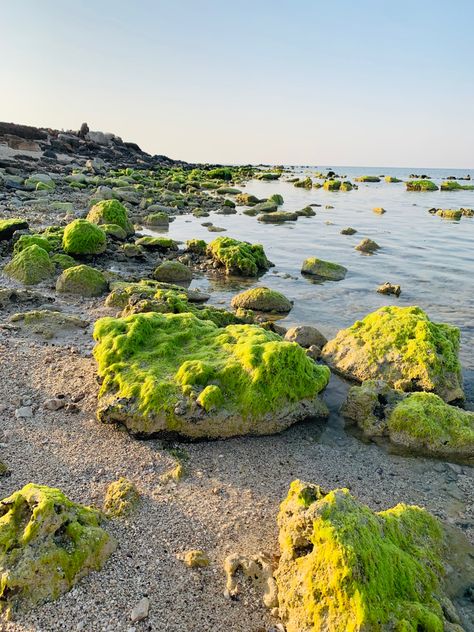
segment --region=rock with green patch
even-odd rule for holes
[[[364,238],[359,244],[357,244],[354,248],[359,251],[366,254],[372,254],[381,248],[375,241],[368,238]]]
[[[216,189],[216,193],[217,193],[221,195],[237,195],[241,193],[239,189],[231,187],[230,187],[223,186]]]
[[[288,313],[292,308],[292,302],[287,299],[284,295],[277,291],[264,287],[257,287],[241,292],[233,297],[231,303],[232,307],[272,313]]]
[[[259,203],[259,199],[255,196],[248,193],[242,193],[238,195],[237,195],[235,199],[235,201],[237,205],[248,206],[253,206]]]
[[[341,234],[346,235],[352,235],[357,233],[357,230],[351,227],[346,227],[340,231]]]
[[[9,277],[26,285],[35,285],[52,277],[55,270],[47,251],[35,244],[25,247],[18,253],[14,255],[10,262],[5,265],[3,271]]]
[[[7,240],[11,239],[15,231],[28,229],[28,222],[22,219],[14,218],[15,219],[0,220],[0,241]]]
[[[186,241],[186,248],[189,252],[201,255],[205,255],[207,244],[204,240],[200,239],[191,239]]]
[[[341,186],[341,181],[339,180],[326,180],[323,185],[323,189],[330,191],[339,191],[339,190]]]
[[[88,321],[76,316],[57,311],[49,310],[34,310],[26,312],[19,312],[12,315],[10,321],[15,324],[30,331],[30,332],[47,340],[54,338],[61,331],[81,328],[82,329],[88,326]]]
[[[474,185],[462,185],[458,182],[453,180],[449,181],[445,181],[441,183],[440,188],[441,191],[446,191],[467,190],[474,190]]]
[[[439,188],[435,183],[429,180],[423,179],[421,180],[410,180],[406,182],[406,191],[437,191]]]
[[[192,273],[189,268],[180,262],[176,261],[165,261],[154,270],[153,277],[158,281],[162,281],[172,283],[180,282],[189,283],[192,279]]]
[[[61,271],[74,266],[78,265],[78,262],[72,257],[68,255],[60,253],[58,253],[51,256],[51,262],[55,265],[57,269],[61,270]]]
[[[407,393],[393,389],[383,380],[368,380],[360,386],[351,387],[341,411],[348,424],[357,425],[367,437],[388,437],[393,444],[407,448],[418,453],[450,459],[474,460],[474,412],[464,410],[448,404],[436,394],[423,392]]]
[[[451,325],[432,322],[424,311],[418,307],[385,306],[371,313],[348,328],[342,330],[323,347],[323,359],[335,370],[346,377],[361,382],[371,379],[383,379],[392,387],[405,391],[423,391],[434,392],[448,402],[463,399],[461,368],[458,358],[460,339],[459,329]]]
[[[272,213],[264,214],[258,216],[257,220],[264,223],[282,223],[288,221],[297,221],[298,217],[297,213],[282,211],[277,211]]]
[[[127,232],[120,226],[116,224],[101,224],[101,229],[105,232],[107,236],[112,238],[118,241],[124,241],[127,237]]]
[[[282,341],[280,336],[255,325],[231,325],[221,329],[210,321],[197,319],[192,313],[173,314],[143,313],[120,319],[102,318],[95,323],[94,337],[97,342],[94,352],[102,385],[99,395],[98,419],[102,421],[123,423],[132,433],[140,435],[176,434],[192,438],[208,437],[215,438],[249,434],[267,434],[277,432],[306,417],[324,415],[328,412],[318,397],[329,381],[329,369],[310,360],[299,345]]]
[[[348,191],[352,191],[354,188],[354,186],[351,182],[347,181],[342,181],[344,182],[341,182],[340,190],[343,191],[347,192]]]
[[[269,269],[272,265],[266,256],[262,245],[258,244],[252,244],[234,239],[229,237],[218,237],[207,245],[207,253],[217,265],[224,268],[227,274],[255,277]]]
[[[96,269],[87,265],[76,265],[76,266],[65,269],[58,278],[56,284],[56,292],[70,294],[86,297],[93,297],[102,295],[108,288],[108,283],[103,273]]]
[[[438,519],[420,507],[401,504],[384,511],[374,512],[351,495],[348,489],[337,489],[327,493],[318,486],[296,480],[291,484],[288,495],[281,505],[278,517],[280,551],[281,555],[275,575],[278,591],[279,613],[287,632],[314,632],[383,631],[416,632],[420,630],[461,632],[456,611],[444,591],[446,533]]]
[[[314,276],[325,279],[337,281],[344,279],[348,270],[342,265],[327,261],[315,257],[311,257],[306,259],[303,263],[301,271],[304,274]]]
[[[119,281],[111,282],[111,291],[106,299],[105,303],[107,307],[116,307],[122,309],[126,307],[131,296],[135,295],[140,299],[149,299],[154,298],[155,294],[160,290],[169,290],[184,295],[189,302],[196,303],[203,303],[209,300],[210,296],[196,289],[184,288],[174,284],[146,279],[135,283],[130,283]]]
[[[71,502],[60,490],[30,483],[0,502],[0,565],[2,569],[2,577],[0,587],[0,608],[7,612],[29,608],[41,603],[55,599],[72,588],[79,580],[90,572],[100,569],[116,547],[116,543],[101,526],[101,515],[97,510]]]
[[[393,176],[385,176],[384,180],[388,183],[399,183],[403,181]]]
[[[121,476],[117,481],[110,483],[107,489],[104,501],[103,510],[106,515],[113,518],[125,517],[131,514],[136,508],[139,502],[139,494],[137,489],[133,482]]]
[[[104,252],[106,248],[106,234],[99,226],[84,219],[77,219],[66,226],[64,230],[62,242],[63,249],[66,254],[73,255],[95,255]]]
[[[89,211],[87,218],[88,221],[94,224],[101,225],[118,225],[125,231],[127,235],[132,235],[134,231],[133,225],[129,219],[127,208],[116,199],[107,199],[96,203]]]
[[[146,216],[143,221],[146,225],[164,227],[169,227],[169,217],[167,213],[163,212],[158,212],[156,213],[152,213]]]
[[[294,187],[299,188],[305,188],[309,189],[313,187],[313,183],[310,177],[309,176],[304,179],[301,179],[297,180],[293,183]]]
[[[374,176],[364,175],[365,176],[360,176],[353,179],[357,182],[370,183],[377,183],[381,181],[381,180],[378,176]]]
[[[253,213],[257,214],[258,213],[273,213],[277,211],[278,207],[277,203],[271,200],[266,200],[255,204],[252,208]]]
[[[34,234],[24,234],[19,237],[14,246],[14,254],[17,254],[26,248],[32,245],[36,245],[49,252],[52,250],[52,246],[48,239],[42,235]]]
[[[436,211],[436,215],[444,219],[454,220],[459,221],[462,217],[463,213],[461,209],[439,209]]]
[[[135,244],[148,250],[156,250],[161,252],[165,252],[170,250],[174,251],[178,251],[178,242],[172,239],[167,237],[163,237],[143,236],[136,240]]]
[[[298,216],[307,217],[311,217],[316,215],[316,213],[312,207],[311,206],[307,206],[302,209],[298,211],[296,211],[296,215]]]

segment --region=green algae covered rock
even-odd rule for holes
[[[316,215],[316,213],[312,207],[311,206],[307,206],[302,209],[298,211],[296,211],[296,215],[304,217],[311,217]]]
[[[406,191],[438,191],[438,186],[430,180],[421,179],[423,180],[410,180],[406,182]]]
[[[103,509],[105,514],[115,518],[127,516],[132,513],[139,503],[139,494],[136,487],[133,482],[123,477],[111,483],[107,489],[104,501]]]
[[[186,241],[186,248],[189,252],[197,254],[204,255],[206,251],[207,244],[204,240],[200,239],[191,239]]]
[[[423,310],[418,307],[387,306],[367,315],[364,319],[357,321],[350,327],[341,331],[323,347],[322,357],[331,367],[344,376],[361,382],[370,379],[383,379],[392,387],[405,391],[422,391],[434,392],[447,401],[463,399],[461,369],[458,357],[460,338],[459,329],[451,325],[432,322]]]
[[[54,266],[50,259],[48,252],[36,244],[31,244],[13,256],[11,261],[4,266],[4,273],[8,276],[26,285],[35,285],[51,277],[54,273]]]
[[[130,283],[119,281],[111,282],[111,293],[106,297],[105,306],[110,307],[125,308],[129,302],[131,296],[136,295],[141,299],[153,298],[157,291],[162,290],[170,290],[186,296],[187,300],[194,303],[205,303],[211,296],[195,289],[184,288],[174,284],[146,279],[140,281],[135,283]]]
[[[150,250],[157,250],[163,252],[170,250],[177,251],[178,249],[178,242],[172,239],[167,237],[163,237],[143,236],[136,240],[135,244]]]
[[[128,217],[127,209],[117,199],[110,199],[108,200],[103,200],[97,203],[90,209],[86,219],[90,222],[96,224],[114,224],[119,226],[125,231],[127,235],[131,235],[135,232],[133,226]]]
[[[322,260],[312,256],[304,261],[302,266],[301,273],[335,281],[344,279],[348,270],[342,265]]]
[[[207,252],[217,264],[225,268],[227,274],[231,274],[254,277],[270,268],[272,264],[266,257],[263,247],[259,244],[252,244],[227,237],[218,237],[207,245]]]
[[[63,249],[66,254],[75,255],[92,255],[99,254],[105,251],[106,247],[106,235],[104,231],[95,224],[83,219],[76,219],[65,227],[62,242]]]
[[[326,387],[330,374],[329,369],[310,360],[299,345],[282,341],[278,335],[255,325],[231,325],[222,329],[209,321],[197,319],[192,313],[164,314],[150,312],[133,315],[123,319],[105,318],[96,321],[94,337],[97,342],[94,352],[102,385],[99,395],[98,417],[102,422],[121,422],[134,434],[149,435],[173,433],[191,438],[207,437],[214,438],[250,434],[267,434],[280,431],[298,420],[311,416],[326,416],[327,410],[317,396]]]
[[[240,293],[233,297],[231,303],[232,307],[237,308],[247,309],[265,312],[284,313],[288,313],[292,308],[292,303],[281,293],[266,287],[255,287]]]
[[[152,213],[146,216],[143,220],[145,224],[152,226],[169,227],[169,217],[167,213],[163,212],[155,212],[157,213]]]
[[[366,176],[360,176],[353,179],[357,182],[370,183],[377,183],[381,181],[381,180],[378,176],[374,176],[364,175]]]
[[[388,183],[399,183],[403,181],[393,176],[385,176],[384,180]]]
[[[78,262],[72,257],[65,254],[59,253],[51,256],[51,262],[61,271],[74,266],[78,266]]]
[[[56,291],[60,293],[72,294],[87,297],[101,296],[108,288],[108,283],[102,272],[92,267],[85,265],[78,265],[68,268],[63,271],[57,280],[56,285]]]
[[[459,182],[455,181],[445,181],[441,183],[440,188],[441,191],[446,191],[467,190],[474,190],[474,185],[461,185]]]
[[[439,209],[436,211],[436,215],[444,219],[456,220],[457,221],[461,219],[463,214],[462,210],[460,209]]]
[[[192,279],[192,272],[187,266],[177,261],[165,261],[157,267],[154,272],[153,275],[156,280],[173,283],[180,282],[189,283]]]
[[[323,185],[323,189],[330,191],[338,191],[341,187],[341,181],[337,180],[326,180]]]
[[[116,542],[101,528],[101,517],[99,511],[71,502],[60,490],[28,483],[23,489],[0,501],[0,566],[2,570],[0,586],[0,608],[9,611],[20,608],[27,608],[43,602],[55,599],[72,588],[82,577],[94,570],[99,570],[115,548]]]
[[[34,234],[20,235],[19,239],[15,242],[14,249],[14,254],[17,254],[23,250],[27,247],[32,245],[36,245],[40,247],[48,252],[50,252],[52,248],[51,244],[48,239],[41,235]]]
[[[349,181],[345,181],[341,182],[340,190],[343,191],[351,191],[354,189],[354,185]]]
[[[111,237],[119,241],[124,241],[127,236],[127,232],[120,226],[116,224],[101,224],[101,228],[106,234],[106,235]]]
[[[258,203],[259,199],[255,196],[248,193],[241,193],[236,196],[235,201],[237,205],[252,206]]]
[[[298,213],[280,211],[259,215],[257,218],[258,221],[265,223],[282,223],[288,221],[297,221],[298,217]]]
[[[5,240],[9,240],[13,235],[15,231],[19,230],[23,230],[28,228],[28,222],[24,220],[17,218],[13,218],[15,219],[0,220],[0,241]]]
[[[281,504],[278,520],[281,557],[275,575],[278,591],[279,613],[287,632],[363,632],[397,631],[402,632],[441,632],[448,630],[461,632],[454,606],[444,594],[444,578],[445,532],[440,522],[432,515],[420,507],[401,504],[385,511],[374,512],[353,497],[347,489],[337,489],[327,493],[318,486],[296,480],[291,484],[287,498]]]

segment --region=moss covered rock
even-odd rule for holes
[[[19,253],[27,247],[32,245],[36,245],[50,253],[52,246],[48,239],[41,235],[34,234],[20,235],[19,239],[15,242],[14,249],[14,254]]]
[[[384,180],[388,183],[399,183],[403,181],[393,176],[385,176]]]
[[[157,267],[154,272],[153,275],[156,280],[173,283],[180,282],[189,283],[192,279],[192,272],[187,266],[177,261],[165,261]]]
[[[445,181],[441,183],[440,188],[441,191],[446,191],[467,190],[474,190],[474,185],[462,185],[458,182],[454,180],[449,180],[451,181]]]
[[[342,265],[322,260],[312,256],[304,261],[302,266],[301,273],[335,281],[344,279],[348,270]]]
[[[227,237],[218,237],[207,245],[207,252],[217,264],[225,268],[227,273],[232,274],[253,277],[267,270],[272,265],[266,257],[263,247],[259,244],[252,244]]]
[[[281,211],[270,213],[257,216],[257,220],[264,223],[282,223],[288,221],[297,221],[298,217],[297,213]]]
[[[238,195],[237,195],[235,199],[236,204],[239,205],[248,206],[252,206],[258,203],[259,199],[255,196],[247,193],[242,193]]]
[[[19,230],[28,229],[28,224],[25,220],[14,218],[16,219],[0,220],[0,241],[5,240],[9,240],[13,235],[15,231]]]
[[[65,269],[58,278],[56,284],[56,291],[60,293],[64,293],[77,295],[85,297],[101,296],[108,288],[108,283],[102,272],[92,267],[85,265],[76,265],[76,266]]]
[[[170,250],[177,251],[178,249],[178,242],[172,239],[167,237],[163,237],[143,236],[136,240],[135,244],[148,250],[155,250],[163,252]]]
[[[127,232],[120,226],[116,224],[101,224],[101,228],[106,234],[106,235],[111,237],[116,240],[120,241],[124,241],[127,236]]]
[[[354,498],[347,489],[337,489],[327,493],[318,486],[296,480],[291,484],[288,496],[281,505],[278,520],[281,557],[275,576],[278,588],[279,612],[288,632],[349,632],[392,630],[402,632],[461,630],[454,607],[443,593],[445,531],[438,520],[422,508],[400,504],[386,511],[374,512]]]
[[[191,239],[186,241],[186,248],[189,252],[197,254],[204,255],[206,251],[207,244],[204,240],[200,239]]]
[[[341,187],[341,181],[339,180],[326,180],[323,185],[323,189],[330,191],[338,191]]]
[[[446,403],[438,396],[433,393],[419,392],[406,394],[401,391],[393,389],[381,380],[368,380],[360,386],[351,387],[341,411],[348,422],[357,425],[367,437],[387,436],[393,444],[405,447],[420,453],[446,458],[465,459],[474,459],[474,412],[466,411]]]
[[[169,227],[169,217],[167,213],[163,212],[155,212],[157,213],[152,213],[146,216],[143,220],[145,224],[152,226]]]
[[[353,179],[357,182],[370,183],[377,183],[381,181],[381,180],[378,176],[374,176],[364,175],[366,176],[360,176]]]
[[[109,199],[107,200],[103,200],[95,204],[90,210],[87,216],[87,220],[92,223],[100,225],[103,224],[112,224],[120,226],[125,231],[128,236],[134,233],[133,225],[129,219],[127,210],[125,206],[115,199]]]
[[[305,417],[325,415],[327,410],[317,396],[326,386],[330,374],[327,367],[317,365],[307,357],[304,350],[295,343],[283,342],[278,335],[254,325],[235,325],[219,328],[211,322],[198,319],[192,313],[176,314],[144,313],[122,319],[104,318],[96,322],[93,336],[97,342],[94,352],[102,385],[99,396],[98,418],[105,422],[122,422],[133,433],[143,435],[175,433],[192,438],[205,437],[226,437],[244,434],[266,434],[276,432]]]
[[[55,265],[57,269],[61,270],[61,271],[74,266],[78,265],[77,261],[72,257],[65,254],[59,253],[51,256],[51,262]]]
[[[140,281],[135,283],[130,283],[119,281],[111,282],[111,291],[105,302],[106,306],[111,307],[115,307],[123,309],[129,302],[130,296],[137,295],[140,299],[153,298],[158,290],[171,290],[179,294],[185,295],[188,301],[195,303],[205,303],[211,296],[195,289],[184,288],[174,284],[146,279]]]
[[[365,238],[358,244],[354,248],[357,250],[366,254],[372,254],[381,248],[375,241],[368,238]]]
[[[0,607],[5,610],[24,608],[55,599],[68,590],[82,577],[94,570],[99,570],[115,548],[115,542],[100,526],[101,520],[100,513],[90,508],[71,502],[60,490],[28,483],[23,489],[0,501],[0,564],[2,571],[0,586]]]
[[[133,482],[123,477],[109,484],[105,496],[103,508],[105,514],[111,517],[123,517],[132,513],[139,503],[139,494],[137,489]]]
[[[457,221],[461,219],[463,214],[462,210],[460,209],[439,209],[436,211],[436,215],[444,219],[457,220]]]
[[[51,277],[54,273],[55,269],[47,251],[35,244],[26,247],[15,255],[11,261],[4,266],[4,273],[8,276],[26,285],[35,285]]]
[[[75,255],[92,255],[99,254],[105,251],[106,247],[106,235],[104,231],[95,224],[83,219],[77,219],[66,226],[64,230],[62,242],[63,249],[66,254]]]
[[[420,307],[407,307],[387,306],[367,315],[364,319],[357,321],[350,327],[341,331],[323,347],[323,357],[330,366],[346,377],[360,381],[372,379],[383,379],[392,387],[405,391],[422,391],[435,392],[448,402],[463,398],[461,369],[458,357],[460,338],[459,328],[450,325],[432,322]]]
[[[429,180],[423,179],[421,180],[410,180],[406,182],[406,191],[437,191],[438,187],[435,183]]]
[[[264,287],[255,287],[240,293],[233,297],[231,303],[232,307],[274,313],[288,313],[292,308],[292,302],[287,299],[284,295],[277,291]]]
[[[307,217],[311,217],[316,215],[316,213],[312,207],[311,206],[307,206],[302,209],[298,211],[296,211],[297,216]]]

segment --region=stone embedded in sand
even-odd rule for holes
[[[252,581],[260,590],[263,594],[263,603],[268,608],[274,608],[278,606],[277,586],[273,574],[273,568],[270,560],[263,553],[257,555],[249,556],[236,554],[232,554],[226,557],[224,561],[224,569],[226,576],[226,588],[224,595],[229,598],[235,598],[241,591],[239,584],[239,576],[240,572]]]
[[[76,316],[57,311],[47,310],[34,310],[32,311],[15,313],[11,316],[10,321],[29,330],[34,334],[39,335],[46,339],[51,339],[60,331],[71,329],[84,328],[88,326],[89,322]]]
[[[0,566],[2,570],[0,586],[0,608],[7,610],[31,606],[46,601],[55,599],[68,590],[80,579],[91,571],[100,569],[117,544],[101,527],[101,517],[99,511],[71,502],[60,490],[28,483],[23,489],[0,501]]]
[[[292,303],[281,293],[266,287],[255,287],[238,294],[233,297],[231,303],[232,307],[247,309],[265,312],[284,313],[288,313],[292,308]]]
[[[177,261],[165,261],[155,269],[153,276],[156,280],[170,283],[183,282],[189,283],[192,279],[192,272],[187,266]]]
[[[212,322],[198,319],[192,313],[174,314],[144,313],[122,319],[104,318],[95,322],[94,337],[97,342],[94,352],[102,385],[99,396],[98,416],[101,421],[123,423],[133,434],[148,435],[173,433],[192,438],[207,437],[216,438],[247,434],[266,434],[278,432],[299,420],[312,416],[326,416],[326,407],[317,397],[327,384],[330,373],[328,368],[314,363],[299,345],[283,341],[278,335],[255,325],[235,325],[219,328]]]
[[[135,232],[132,224],[128,217],[128,212],[125,206],[115,199],[108,199],[96,203],[90,210],[86,218],[89,222],[100,225],[118,225],[125,231],[127,235],[131,235]]]
[[[438,186],[431,181],[426,179],[420,180],[410,180],[406,182],[406,191],[438,191]]]
[[[51,278],[54,273],[54,266],[47,251],[35,244],[25,248],[16,254],[4,267],[4,273],[8,276],[26,285],[35,285],[47,279]]]
[[[16,230],[23,230],[28,228],[28,222],[22,219],[15,218],[15,219],[0,220],[0,241],[5,240],[10,240]]]
[[[86,265],[77,265],[79,266],[70,267],[64,270],[59,277],[56,283],[56,291],[60,293],[72,294],[87,297],[101,296],[108,288],[108,283],[102,272],[96,269]]]
[[[104,231],[95,224],[83,219],[76,219],[65,227],[62,242],[62,246],[65,253],[71,255],[90,255],[99,254],[105,251],[106,247],[106,235]]]
[[[390,387],[383,380],[368,380],[360,386],[351,387],[341,412],[348,422],[357,425],[367,437],[387,436],[393,444],[411,449],[419,453],[446,458],[469,459],[474,458],[474,412],[466,411],[446,403],[438,396],[432,393],[420,392],[406,394]]]
[[[311,275],[330,280],[338,281],[344,279],[348,270],[342,265],[322,260],[312,256],[304,261],[302,266],[301,273]]]
[[[281,557],[275,575],[278,590],[279,612],[288,632],[330,632],[397,630],[407,632],[419,630],[461,630],[454,606],[443,593],[445,533],[440,521],[420,507],[401,504],[385,511],[374,512],[351,496],[347,489],[338,489],[326,493],[318,486],[296,480],[291,484],[288,496],[281,505],[278,520]]]
[[[123,477],[122,477],[108,485],[103,506],[104,513],[111,517],[120,517],[129,515],[137,507],[140,498],[136,487],[133,482]]]
[[[355,246],[355,249],[361,252],[371,254],[377,251],[380,247],[376,242],[368,238],[364,238],[359,244]]]
[[[461,368],[458,358],[460,339],[459,328],[450,325],[432,322],[420,307],[407,307],[387,306],[367,315],[364,319],[357,321],[350,327],[341,331],[323,347],[323,358],[331,367],[344,376],[361,382],[370,379],[384,379],[390,386],[405,391],[423,391],[434,392],[447,401],[463,399]]]
[[[396,296],[398,297],[401,293],[401,289],[400,285],[390,284],[392,283],[386,282],[385,283],[381,285],[377,288],[377,292],[383,294],[387,295],[391,294]]]
[[[272,264],[267,258],[263,248],[260,244],[252,244],[227,237],[218,237],[207,245],[207,254],[211,256],[215,263],[225,268],[226,273],[231,274],[254,277],[270,268]]]

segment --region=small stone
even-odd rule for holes
[[[188,567],[193,568],[200,568],[208,566],[210,564],[210,560],[204,551],[197,549],[195,550],[190,550],[181,555],[180,557]]]
[[[23,406],[15,410],[15,417],[18,418],[24,418],[24,419],[33,417],[33,412],[31,406]]]
[[[64,407],[65,406],[65,402],[64,398],[53,398],[46,400],[44,403],[44,408],[52,411],[56,411]]]
[[[392,294],[398,297],[401,293],[401,289],[400,285],[395,285],[388,282],[385,282],[385,283],[381,285],[377,288],[377,292],[383,294],[387,295],[388,294]]]
[[[135,623],[144,619],[148,617],[149,610],[150,604],[148,597],[143,597],[132,610],[130,616],[131,622]]]

